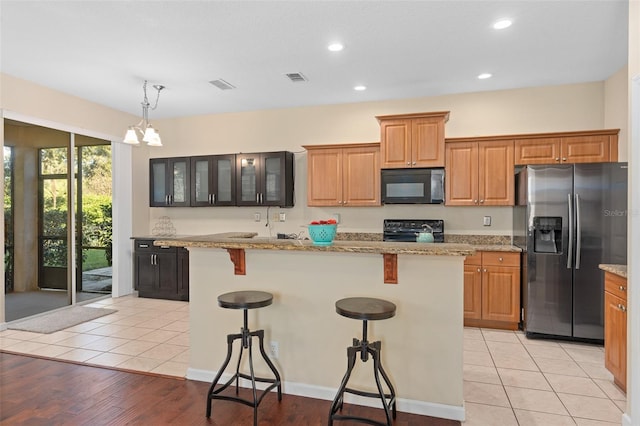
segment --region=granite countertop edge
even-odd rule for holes
[[[599,264],[599,268],[604,271],[612,273],[617,275],[626,279],[627,277],[627,265],[613,264]]]
[[[251,232],[231,232],[225,233],[175,238],[157,237],[153,245],[160,246],[168,246],[202,248],[243,249],[281,250],[304,251],[331,252],[366,253],[397,254],[433,255],[448,256],[466,256],[473,255],[476,249],[472,245],[456,243],[445,243],[431,244],[371,241],[334,241],[330,246],[321,246],[315,245],[309,240],[300,240],[280,239],[264,237],[257,237],[257,233]]]

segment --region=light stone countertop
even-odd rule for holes
[[[627,278],[627,265],[613,264],[599,264],[599,268],[604,271],[612,273],[624,278]]]
[[[249,249],[282,250],[332,252],[396,254],[433,255],[448,256],[468,256],[475,253],[475,248],[469,244],[449,243],[430,244],[430,243],[367,241],[340,241],[336,240],[329,246],[315,246],[311,240],[300,240],[280,239],[265,237],[258,237],[256,232],[231,232],[216,234],[162,239],[158,237],[153,244],[157,246],[166,246],[233,249]]]

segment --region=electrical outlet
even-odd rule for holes
[[[284,212],[280,212],[279,215],[279,221],[281,222],[285,222],[286,218],[286,213]]]
[[[273,213],[272,216],[271,221],[274,222],[278,222],[280,221],[280,217],[279,217],[278,213]]]
[[[254,221],[256,222],[260,222],[261,218],[261,214],[259,212],[255,212],[257,213],[254,213]]]
[[[279,343],[276,341],[270,341],[270,347],[271,357],[274,359],[278,359],[279,355]]]
[[[484,216],[483,221],[483,225],[486,226],[491,226],[491,216]]]

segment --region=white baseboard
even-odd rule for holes
[[[397,398],[397,411],[460,421],[465,421],[465,411],[464,406],[455,406],[401,398]],[[333,400],[337,389],[300,383],[286,381],[282,383],[282,393],[287,394],[325,400]],[[192,380],[207,382],[212,382],[217,372],[206,370],[188,368],[186,378]],[[345,394],[345,402],[352,404],[377,408],[381,407],[380,403],[374,399],[370,398],[362,397],[355,395]],[[239,383],[241,387],[250,387],[250,382],[241,378]],[[269,384],[257,382],[256,387],[263,390]],[[221,378],[222,383],[227,380],[232,376],[229,374],[224,374]]]
[[[7,329],[7,323],[5,322],[1,323],[0,324],[0,331],[3,331]]]
[[[626,413],[624,413],[622,417],[622,426],[634,426],[634,425],[630,416]]]

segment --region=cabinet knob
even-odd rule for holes
[[[626,312],[626,307],[623,305],[621,304],[619,304],[617,305],[619,309],[623,312]]]
[[[483,272],[487,272],[487,269],[485,268],[484,267]]]
[[[473,200],[474,204],[478,204],[478,200],[476,199]]]
[[[409,162],[407,162],[407,165],[411,165],[411,163]]]
[[[567,161],[567,159],[568,158],[564,157],[563,156],[562,161]]]
[[[499,257],[498,261],[499,260],[501,263],[503,261],[503,257]]]
[[[480,202],[481,204],[484,203],[484,199],[481,199]]]
[[[478,267],[477,272],[481,272],[481,268],[479,268]]]
[[[557,156],[555,159],[556,162],[559,162],[560,160],[559,156],[558,158]]]
[[[412,165],[416,165],[416,164],[415,160],[412,164]]]
[[[622,291],[626,291],[626,287],[622,286],[619,286],[619,290]]]

